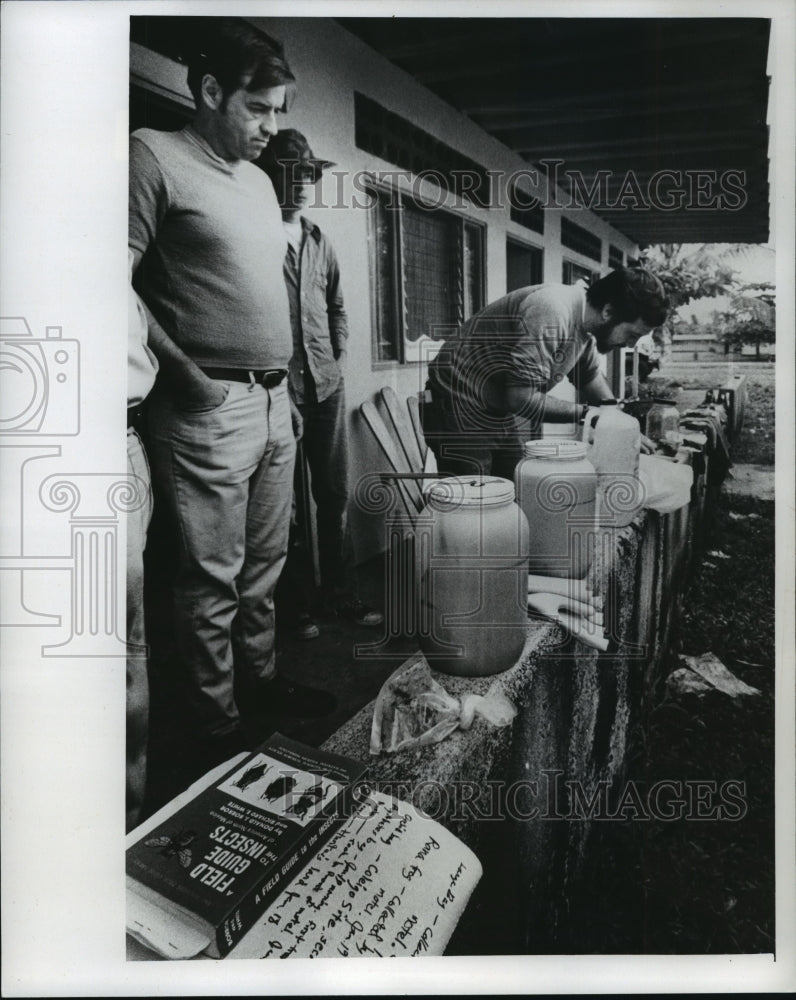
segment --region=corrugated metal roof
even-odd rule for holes
[[[419,18],[341,18],[338,22],[533,165],[561,161],[556,169],[564,193],[559,203],[588,206],[642,246],[658,242],[767,242],[769,235],[767,102],[770,83],[766,73],[770,24],[765,18]]]

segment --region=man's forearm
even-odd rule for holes
[[[575,423],[580,417],[583,408],[582,404],[563,399],[530,389],[519,387],[508,387],[506,394],[506,404],[509,411],[533,422],[566,423]]]
[[[589,403],[594,404],[614,399],[614,393],[604,376],[599,372],[592,380],[581,387],[579,394],[580,398]]]
[[[208,378],[163,329],[140,294],[138,297],[145,311],[148,328],[147,342],[158,360],[161,373],[172,385],[177,392],[193,396],[207,387]],[[129,245],[129,250],[132,255],[131,280],[143,257],[143,251]]]
[[[176,389],[191,389],[203,383],[207,378],[201,370],[164,331],[152,314],[148,306],[144,303],[148,324],[148,343],[158,359],[161,370]]]
[[[576,423],[580,418],[584,407],[578,402],[566,400],[548,395],[544,395],[543,418],[545,422],[554,423]]]

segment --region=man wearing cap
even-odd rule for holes
[[[288,380],[289,393],[301,420],[301,444],[310,469],[313,496],[317,506],[317,526],[321,585],[326,603],[334,612],[361,625],[376,626],[384,620],[381,613],[367,607],[356,596],[352,546],[346,517],[349,496],[347,435],[344,378],[348,331],[337,259],[331,243],[316,225],[300,214],[325,169],[335,164],[315,157],[304,134],[288,128],[274,137],[256,162],[272,180],[280,206],[288,244],[284,265],[293,341]],[[311,616],[307,568],[308,559],[301,542],[302,527],[294,516],[291,544],[277,595],[281,617],[283,608],[292,634],[299,639],[313,639],[320,633]]]
[[[619,268],[585,289],[579,285],[546,284],[518,289],[485,307],[443,344],[429,367],[429,374],[421,416],[426,440],[436,455],[439,472],[450,475],[489,474],[511,479],[523,452],[518,420],[530,421],[526,438],[541,438],[542,422],[576,425],[589,405],[613,399],[613,394],[599,367],[599,356],[619,347],[632,347],[638,339],[666,321],[668,302],[661,281],[643,268]],[[550,395],[550,391],[566,377],[572,376],[579,399],[578,403]],[[642,450],[651,451],[650,443],[643,439]]]
[[[209,32],[189,55],[188,83],[197,107],[192,123],[177,133],[140,129],[131,137],[129,245],[134,254],[139,292],[150,312],[150,344],[160,360],[160,375],[149,401],[150,454],[154,477],[172,516],[178,548],[174,587],[175,637],[186,672],[188,708],[201,740],[200,760],[208,766],[250,745],[241,725],[238,701],[257,712],[297,715],[324,715],[335,704],[331,695],[302,688],[275,673],[273,594],[287,550],[295,450],[286,378],[292,347],[289,309],[282,274],[286,240],[273,187],[252,163],[277,133],[277,118],[295,81],[286,61],[266,37],[240,18],[214,18]]]

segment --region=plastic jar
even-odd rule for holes
[[[527,591],[529,536],[527,519],[516,503],[514,485],[509,480],[493,477],[450,477],[431,484],[425,491],[427,501],[416,525],[416,541],[422,575],[419,627],[420,645],[431,667],[446,673],[463,676],[482,676],[503,672],[518,662],[528,634]]]
[[[529,569],[532,574],[582,579],[588,572],[593,533],[596,526],[596,506],[597,476],[593,465],[587,458],[587,446],[584,442],[539,440],[525,443],[525,457],[516,466],[515,477],[517,502],[528,519],[530,538]]]
[[[583,439],[589,446],[588,457],[598,475],[598,506],[600,523],[621,527],[628,525],[640,511],[644,497],[638,474],[641,442],[641,432],[638,420],[620,409],[616,400],[606,400],[598,406],[588,409],[584,423]]]
[[[651,440],[676,446],[680,437],[679,426],[680,414],[674,399],[666,397],[654,398],[653,404],[647,413],[646,422],[646,434]]]

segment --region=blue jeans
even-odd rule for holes
[[[149,704],[149,689],[147,671],[147,654],[144,612],[144,577],[143,556],[152,509],[149,467],[142,443],[136,431],[129,427],[127,434],[127,469],[129,478],[135,477],[136,494],[140,492],[141,502],[127,514],[126,627],[127,654],[126,663],[126,827],[128,831],[136,825],[145,794]]]
[[[149,420],[153,472],[169,506],[178,534],[178,558],[174,588],[175,638],[188,678],[189,707],[201,733],[220,736],[240,722],[234,695],[234,674],[254,688],[275,676],[273,595],[287,552],[295,450],[286,385],[270,389],[228,381],[226,399],[216,408],[193,410],[178,407],[163,388],[156,387],[150,397]]]

